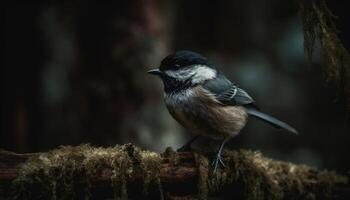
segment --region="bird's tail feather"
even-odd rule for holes
[[[260,111],[253,108],[247,108],[247,113],[252,116],[262,120],[277,128],[282,128],[286,130],[295,134],[298,134],[297,130],[286,123],[279,120],[275,118]]]

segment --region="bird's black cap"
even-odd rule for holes
[[[179,69],[187,66],[194,65],[206,65],[214,68],[212,63],[205,57],[198,53],[186,50],[181,50],[169,55],[163,59],[159,68],[162,71],[172,69]]]

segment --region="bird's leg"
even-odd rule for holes
[[[194,141],[200,137],[200,135],[197,135],[195,136],[191,139],[184,145],[180,148],[176,150],[178,151],[176,152],[181,152],[190,151],[191,149],[191,145]]]
[[[225,166],[225,165],[223,161],[222,160],[221,155],[223,148],[225,144],[231,137],[227,137],[229,138],[225,138],[222,142],[213,160],[211,166],[212,164],[212,175],[215,175],[219,162],[224,168]]]

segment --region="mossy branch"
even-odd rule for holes
[[[205,199],[209,197],[247,199],[347,199],[350,195],[350,188],[347,178],[328,171],[319,171],[313,168],[306,166],[277,161],[265,157],[260,153],[246,150],[232,151],[226,151],[223,156],[226,167],[219,170],[214,177],[209,176],[209,161],[210,153],[188,152],[176,153],[169,148],[161,154],[142,150],[131,144],[127,144],[111,148],[100,148],[87,145],[82,145],[75,147],[66,146],[46,153],[28,154],[17,154],[5,151],[0,151],[0,199],[106,199],[110,198],[121,199]]]

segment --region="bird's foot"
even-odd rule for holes
[[[213,160],[211,165],[212,167],[212,173],[210,174],[214,175],[216,174],[219,163],[224,167],[225,167],[225,165],[220,154],[217,154]]]

